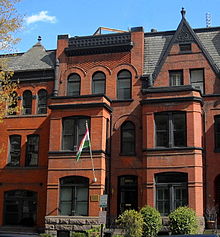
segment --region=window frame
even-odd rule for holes
[[[98,72],[93,73],[92,78],[92,94],[105,94],[106,92],[106,77],[105,73],[101,71],[96,71]],[[102,88],[103,92],[97,93],[95,90],[97,82],[101,82],[103,83],[103,87]]]
[[[39,150],[40,138],[39,134],[30,134],[28,135],[27,136],[26,148],[25,165],[27,167],[33,167],[38,166],[39,158]],[[30,157],[32,158],[27,157],[35,154],[36,156],[37,154],[37,160],[36,158],[37,162],[36,163],[32,165],[30,164],[32,159],[34,158]],[[37,143],[36,145],[36,141],[34,141],[33,140],[31,144],[31,140],[33,138],[35,140],[35,138],[37,139]],[[34,146],[34,150],[30,149],[30,146]]]
[[[134,156],[136,153],[136,131],[134,123],[131,121],[125,121],[121,126],[121,140],[120,138],[121,144],[121,150],[120,155]],[[128,140],[130,141],[124,141],[127,139],[123,136],[126,134],[123,134],[129,131],[130,133],[132,130],[132,139]],[[124,148],[128,147],[124,144],[128,144],[126,143],[132,144],[133,151],[126,151],[126,149]],[[133,127],[131,128],[126,128],[126,125],[130,125]]]
[[[67,83],[67,96],[80,96],[81,92],[81,78],[79,74],[77,73],[72,73],[68,76]],[[73,91],[70,91],[70,88],[73,88],[75,86],[77,85],[77,90]],[[71,85],[73,86],[70,86]]]
[[[62,204],[68,203],[69,201],[71,209],[70,210],[71,214],[70,216],[76,216],[78,215],[73,215],[74,212],[76,212],[77,204],[80,202],[84,202],[86,207],[86,213],[83,215],[80,216],[86,216],[88,215],[89,207],[89,178],[81,176],[67,176],[65,177],[60,178],[60,183],[59,181],[60,187],[60,192],[59,205],[59,209],[60,215],[64,215],[62,213]],[[82,200],[77,202],[77,198],[76,198],[78,194],[77,192],[79,188],[87,188],[87,199],[83,201]],[[69,191],[70,189],[71,200],[62,200],[62,192],[64,189]],[[70,182],[72,180],[75,182]]]
[[[17,134],[13,134],[9,136],[9,141],[8,156],[7,166],[11,166],[16,167],[20,166],[21,152],[21,142],[22,136]],[[12,139],[15,138],[19,138],[19,141],[17,145],[19,146],[19,149],[12,148],[13,143]],[[12,158],[13,153],[19,153],[17,155],[17,162],[16,164],[12,164],[15,162],[12,162]],[[12,149],[13,150],[16,150],[14,151],[13,152],[12,154]]]
[[[117,100],[128,100],[132,99],[132,74],[129,70],[125,69],[124,69],[120,71],[119,71],[117,75]],[[127,79],[129,86],[129,88],[124,88],[126,87],[121,88],[120,85],[120,83],[126,81]],[[129,90],[128,96],[121,96],[121,91],[126,89]],[[129,75],[130,76],[124,75],[122,74],[126,74],[127,72]]]
[[[28,115],[32,114],[32,108],[33,100],[32,102],[33,97],[32,92],[29,90],[25,90],[23,93],[22,108],[22,112],[23,110],[22,114],[24,115]],[[29,95],[24,95],[28,93],[29,93]]]
[[[64,117],[62,120],[62,150],[74,151],[75,152],[77,151],[80,144],[81,140],[85,133],[86,129],[86,127],[84,133],[80,134],[79,133],[79,121],[81,120],[85,120],[87,121],[89,130],[90,130],[90,122],[91,118],[87,116],[72,116],[70,117]],[[67,137],[69,137],[69,139],[72,139],[72,146],[71,144],[72,149],[66,149],[65,146],[66,143],[69,143],[69,141],[66,142]],[[65,126],[67,126],[66,121],[70,121],[71,124],[72,122],[73,128],[70,132],[70,129],[65,130]],[[65,132],[68,131],[68,133]],[[76,126],[75,124],[76,122]],[[84,150],[86,150],[85,148]]]
[[[158,112],[154,114],[154,122],[155,130],[154,128],[155,142],[155,147],[158,148],[180,148],[187,147],[187,115],[185,111],[166,111],[164,112]],[[184,125],[182,129],[175,129],[175,121],[174,116],[176,115],[182,115],[184,120]],[[159,117],[160,116],[167,116],[167,121],[163,120],[167,123],[166,125],[166,129],[157,129],[157,117]],[[182,132],[183,134],[183,142],[181,146],[176,146],[175,143],[176,142],[175,137],[175,132],[178,133],[178,132]],[[168,139],[166,143],[168,144],[166,145],[159,145],[159,138],[158,134],[160,133],[164,133],[166,138],[166,135]]]
[[[189,201],[189,196],[188,198],[189,193],[188,180],[188,174],[184,172],[164,172],[160,173],[156,173],[154,177],[155,183],[155,203],[156,209],[160,212],[162,216],[167,216],[170,212],[174,210],[178,207],[180,206],[184,206],[188,205]],[[184,194],[180,197],[183,198],[178,200],[184,202],[180,205],[177,205],[178,198],[177,200],[175,191],[176,191],[179,190],[185,191],[185,200],[184,198]],[[158,194],[159,190],[163,190],[162,189],[167,191],[168,197],[169,198],[159,199]],[[167,212],[162,212],[159,203],[163,203],[163,211],[166,205],[166,203],[169,207]],[[158,181],[160,177],[163,180]]]
[[[170,86],[182,86],[184,84],[183,71],[184,70],[169,70],[169,82]],[[180,75],[180,79],[177,80],[181,80],[180,81],[180,84],[174,83],[174,80],[173,76],[175,75]],[[178,79],[176,77],[175,80],[176,80]]]
[[[194,87],[196,89],[200,90],[202,94],[205,94],[205,85],[204,78],[205,80],[204,76],[205,76],[204,68],[194,68],[189,70],[190,72],[190,82],[193,88]],[[202,71],[202,80],[194,82],[192,82],[192,72],[193,72],[196,71]],[[197,85],[195,84],[200,85],[201,83],[200,89],[197,88],[193,85]],[[202,90],[201,88],[202,86]]]
[[[179,49],[180,53],[182,53],[187,52],[185,53],[190,52],[192,51],[192,44],[190,43],[180,43],[179,45]]]
[[[37,108],[37,114],[47,114],[47,101],[48,95],[47,90],[43,89],[41,89],[38,91],[38,95]],[[45,93],[44,95],[40,95],[40,93]],[[43,104],[42,102],[43,99]],[[42,111],[44,112],[41,112]]]

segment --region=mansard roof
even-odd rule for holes
[[[213,27],[197,29],[192,29],[189,24],[186,20],[184,14],[183,15],[182,19],[176,31],[156,32],[145,33],[144,50],[144,74],[152,74],[154,78],[156,78],[173,44],[178,43],[186,43],[193,42],[197,43],[200,48],[212,67],[215,73],[219,74],[220,64],[220,27]]]
[[[16,72],[17,71],[30,71],[45,70],[49,70],[54,68],[55,56],[55,50],[46,51],[44,47],[41,44],[39,40],[33,47],[26,52],[24,53],[20,53],[16,55],[16,54],[10,57],[9,65],[12,70]]]

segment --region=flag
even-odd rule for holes
[[[87,124],[86,125],[86,132],[80,143],[79,149],[78,150],[76,154],[76,160],[78,161],[81,155],[82,150],[86,148],[89,148],[90,146],[89,130]]]

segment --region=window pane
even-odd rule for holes
[[[10,148],[8,161],[10,162],[8,164],[11,166],[18,166],[20,162],[21,143],[21,136],[19,135],[14,135],[10,136]]]
[[[71,74],[68,79],[67,88],[67,95],[70,96],[79,96],[80,94],[80,89],[81,79],[79,75],[77,74]]]
[[[118,74],[117,92],[117,98],[120,99],[130,99],[131,97],[131,75],[129,71],[123,71]]]
[[[43,114],[47,113],[47,91],[45,90],[40,90],[38,93],[38,114]]]
[[[126,122],[122,125],[121,130],[121,148],[122,148],[121,152],[124,154],[131,155],[135,153],[135,129],[134,125],[130,122]]]
[[[174,142],[173,140],[174,146],[186,146],[186,142],[185,125],[186,127],[185,114],[183,113],[174,113],[173,116],[173,132]]]
[[[87,206],[87,202],[78,202],[76,207],[75,216],[86,216],[88,211],[86,210],[88,209]]]
[[[62,179],[61,178],[60,185],[61,183],[60,203],[60,207],[61,215],[87,215],[88,213],[87,207],[88,199],[88,190],[89,182],[88,178],[86,178],[78,176],[69,176],[71,177],[66,177]]]
[[[31,91],[25,91],[23,94],[23,114],[31,114],[32,112],[32,95]]]
[[[60,209],[61,215],[63,215],[70,216],[71,214],[71,202],[65,202],[64,204],[64,202],[60,204]]]
[[[183,85],[183,72],[181,71],[171,71],[169,72],[170,76],[170,85],[173,86],[178,86]]]
[[[94,81],[93,84],[93,94],[104,94],[105,92],[105,81],[100,81],[102,80],[98,81]]]
[[[196,89],[202,90],[201,91],[201,93],[204,93],[204,73],[203,69],[198,69],[194,70],[191,70],[190,73],[190,78],[192,86]]]
[[[157,114],[156,113],[155,118],[156,138],[156,146],[168,147],[169,145],[169,132],[169,118],[167,114]]]
[[[38,164],[38,160],[39,144],[39,135],[31,135],[27,137],[27,141],[26,154],[26,166],[36,166]]]
[[[60,197],[61,201],[71,201],[72,199],[72,188],[62,188],[61,196]]]

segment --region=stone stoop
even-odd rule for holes
[[[84,231],[90,229],[94,227],[99,226],[99,217],[92,217],[84,216],[86,217],[78,216],[46,216],[45,219],[45,232],[49,234],[53,234],[55,236],[57,235],[57,231]]]

